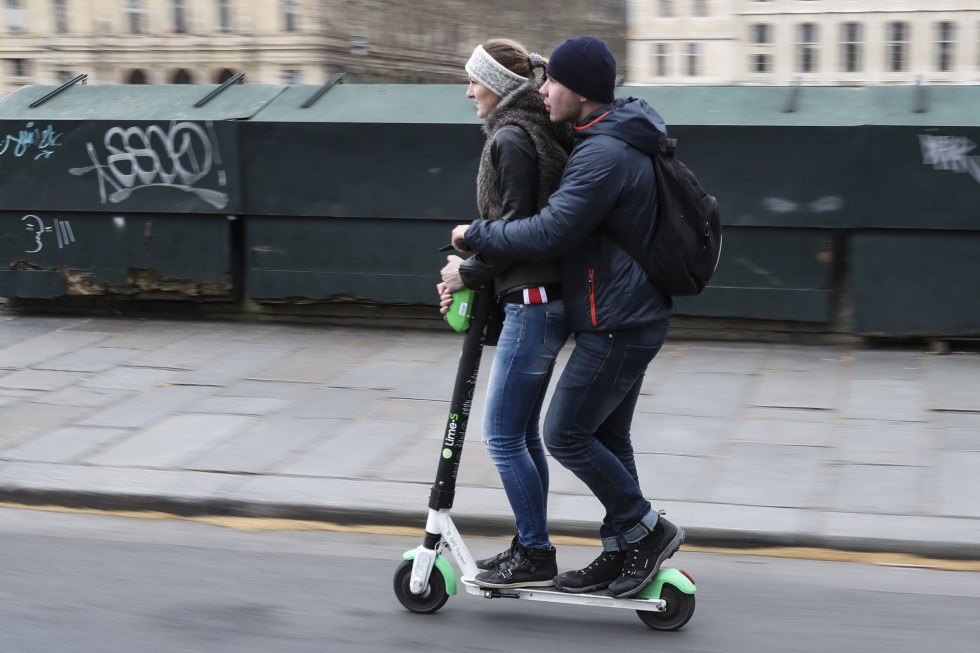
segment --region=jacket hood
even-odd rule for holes
[[[661,147],[666,138],[666,125],[661,115],[642,99],[631,97],[617,99],[612,105],[608,105],[590,115],[574,127],[574,135],[576,139],[600,135],[607,135],[618,139],[651,156]]]

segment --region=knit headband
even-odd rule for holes
[[[494,93],[502,98],[506,96],[527,82],[529,78],[524,77],[513,72],[501,64],[485,51],[482,45],[477,45],[464,68],[471,77],[485,86]]]

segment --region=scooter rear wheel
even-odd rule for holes
[[[440,609],[448,600],[449,596],[446,590],[445,580],[438,568],[433,568],[426,586],[420,594],[413,594],[410,588],[413,560],[404,560],[396,569],[393,583],[396,596],[402,605],[410,611],[417,613],[433,613]]]
[[[666,600],[666,612],[658,612],[637,610],[640,619],[649,627],[655,630],[666,631],[680,630],[692,617],[695,609],[695,595],[684,593],[671,584],[663,584],[660,598]]]

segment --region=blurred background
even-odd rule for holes
[[[178,84],[223,82],[237,72],[246,72],[245,82],[319,84],[344,71],[347,83],[456,83],[462,80],[462,66],[475,44],[504,34],[545,55],[568,36],[587,33],[606,39],[617,59],[624,84],[784,85],[801,75],[809,85],[913,84],[919,76],[928,84],[974,84],[980,81],[980,3],[972,0],[591,0],[219,0],[3,0],[0,94],[25,84],[55,84],[87,72],[89,84]]]
[[[70,309],[94,298],[182,301],[209,314],[325,315],[377,324],[383,312],[401,325],[434,323],[432,286],[448,227],[477,217],[473,181],[484,136],[465,91],[464,64],[476,44],[492,37],[512,37],[545,56],[570,35],[589,33],[607,40],[618,61],[621,94],[644,98],[664,116],[682,159],[720,203],[726,240],[719,270],[702,296],[679,298],[676,328],[713,338],[747,328],[775,333],[947,340],[980,336],[980,301],[961,301],[980,285],[980,154],[980,0],[637,0],[441,1],[377,0],[2,0],[0,92],[0,298]],[[368,244],[399,243],[383,256]]]

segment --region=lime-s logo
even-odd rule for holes
[[[452,451],[448,448],[444,448],[442,452],[442,456],[446,459],[450,459],[452,456]]]

